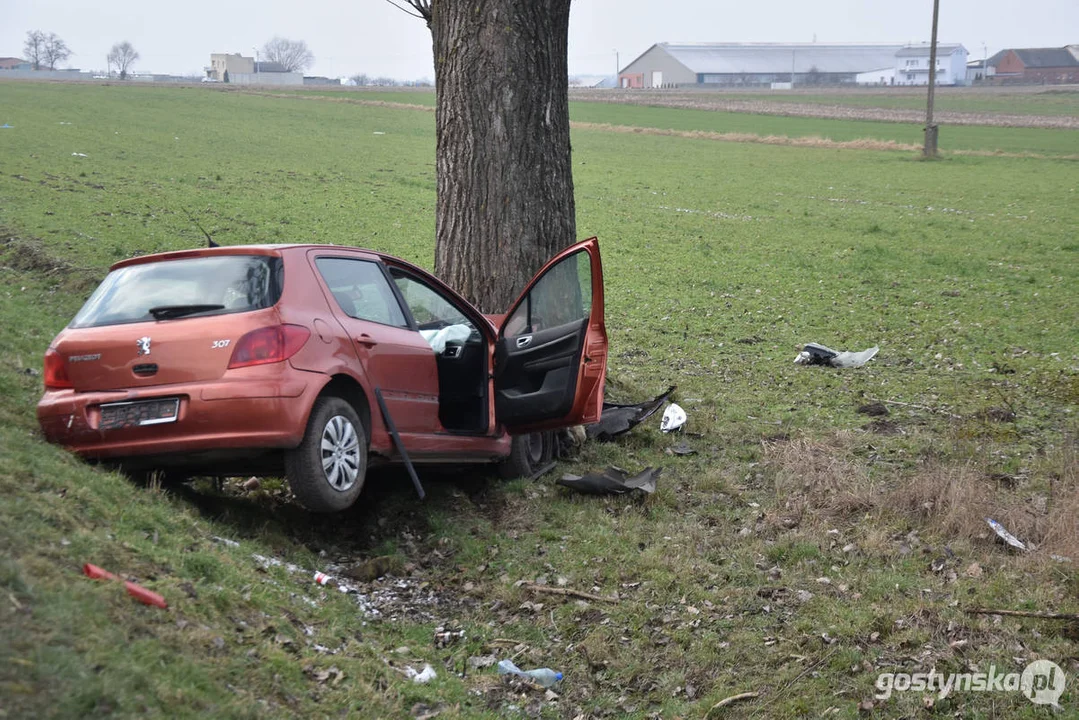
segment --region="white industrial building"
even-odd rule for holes
[[[665,43],[654,45],[619,72],[619,86],[623,88],[697,87],[735,87],[770,86],[774,83],[793,83],[795,87],[807,85],[854,84],[859,73],[879,68],[895,68],[897,52],[903,48],[903,44],[830,44],[814,43],[792,44],[768,43]]]
[[[708,87],[798,87],[824,85],[923,85],[928,83],[930,45],[926,44],[914,45],[892,44],[664,43],[654,45],[619,72],[618,83],[621,88]],[[937,83],[943,85],[965,85],[967,52],[961,44],[937,44]]]

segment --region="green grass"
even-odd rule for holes
[[[935,107],[941,112],[996,113],[1020,115],[1079,116],[1079,92],[1072,89],[1050,89],[1033,92],[1028,87],[1015,90],[1004,88],[983,89],[979,88],[958,88],[940,87],[935,94]],[[807,90],[800,93],[786,93],[781,91],[739,92],[719,92],[706,96],[712,99],[739,100],[759,100],[771,102],[924,110],[926,105],[926,88],[868,88],[860,91],[849,89],[834,92]]]
[[[869,139],[920,145],[924,138],[921,124],[792,117],[580,101],[570,98],[571,121],[668,130],[748,134],[797,138],[819,137],[837,141]],[[1079,130],[977,126],[953,126],[946,123],[941,126],[940,147],[945,153],[951,150],[1014,153],[1027,153],[1074,156],[1079,154]],[[987,113],[1079,115],[1079,94],[1046,92],[1041,94],[1022,93],[1003,97],[946,93],[940,95],[940,109]],[[924,109],[924,98],[905,95],[895,97],[841,93],[830,95],[704,93],[687,96],[689,100],[727,99],[850,105],[890,108]],[[297,90],[287,94],[344,100],[401,103],[434,107],[435,95],[429,90],[382,91],[343,88],[338,90]]]
[[[571,104],[571,121],[652,128],[723,133],[748,133],[763,136],[818,137],[839,141],[870,139],[920,145],[923,141],[922,126],[918,124],[812,118],[799,118],[699,110],[579,102]],[[1009,128],[978,126],[950,126],[945,124],[940,127],[940,151],[958,150],[1017,153],[1038,153],[1075,156],[1079,152],[1079,130],[1032,128]]]
[[[530,707],[541,716],[701,717],[720,699],[751,690],[762,695],[727,709],[732,717],[856,717],[879,672],[1018,668],[1034,657],[1054,659],[1069,675],[1063,707],[1074,712],[1077,643],[1066,623],[966,616],[970,606],[1074,611],[1079,571],[1045,555],[1073,553],[1079,397],[1075,169],[1066,160],[964,156],[923,163],[908,153],[781,147],[581,129],[572,138],[579,235],[601,237],[611,350],[608,395],[640,399],[677,383],[697,456],[675,457],[654,421],[618,443],[587,446],[555,472],[664,465],[659,492],[645,502],[572,496],[551,482],[500,484],[475,471],[424,477],[430,497],[418,505],[405,476],[389,472],[373,479],[355,512],[315,519],[292,505],[276,479],[249,493],[235,483],[164,493],[90,466],[39,440],[34,415],[42,353],[110,263],[133,254],[203,245],[188,210],[222,243],[309,241],[374,246],[431,267],[434,229],[434,119],[430,112],[218,92],[211,88],[91,87],[2,83],[0,149],[0,339],[0,708],[7,716],[410,716],[426,706],[444,717],[512,717]],[[395,619],[364,618],[353,601],[276,567],[263,573],[250,553],[277,557],[311,570],[388,554],[407,584],[444,600]],[[557,701],[496,682],[492,669],[472,670],[467,658],[490,653],[566,673]],[[1014,695],[961,693],[935,703],[936,711],[965,716],[1043,717],[1041,709]],[[793,365],[799,345],[811,340],[849,350],[880,344],[881,354],[863,369],[842,371]],[[170,600],[168,612],[136,605],[114,587],[80,577],[84,561],[132,576]],[[989,540],[983,514],[991,514],[1040,548],[1028,556],[1011,555]],[[542,577],[551,584],[621,598],[616,604],[531,594],[514,582]],[[921,694],[898,693],[870,715],[888,717],[924,713]],[[873,431],[858,405],[889,399],[894,432]],[[1048,153],[1037,133],[1001,129],[1000,143]],[[432,685],[414,685],[394,668],[428,662],[440,673]],[[447,623],[465,630],[465,639],[442,648],[434,629]],[[665,110],[654,123],[700,124],[697,113]],[[797,135],[802,121],[785,118],[776,131]],[[1014,423],[993,420],[1004,407],[1016,412]],[[241,541],[240,550],[216,543],[213,535]]]

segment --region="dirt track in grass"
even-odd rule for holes
[[[581,101],[741,113],[795,117],[906,123],[924,122],[925,110],[857,106],[837,104],[782,102],[751,98],[734,99],[701,92],[639,91],[613,93],[609,90],[581,91],[573,92],[572,99]],[[938,111],[933,114],[940,124],[1067,129],[1079,129],[1079,117],[1014,114],[993,112],[983,113],[948,111]]]

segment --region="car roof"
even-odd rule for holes
[[[187,258],[220,256],[227,255],[260,255],[281,257],[286,252],[311,249],[339,251],[343,250],[355,253],[360,253],[401,264],[410,267],[418,267],[409,262],[388,254],[355,246],[320,244],[311,244],[293,243],[291,244],[260,244],[207,247],[137,256],[116,262],[110,267],[110,271],[129,266],[162,261],[168,261]]]

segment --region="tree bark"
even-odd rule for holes
[[[434,0],[430,5],[429,25],[432,32],[436,81],[436,274],[485,312],[505,312],[527,282],[550,256],[577,240],[569,132],[567,48],[570,0]]]

